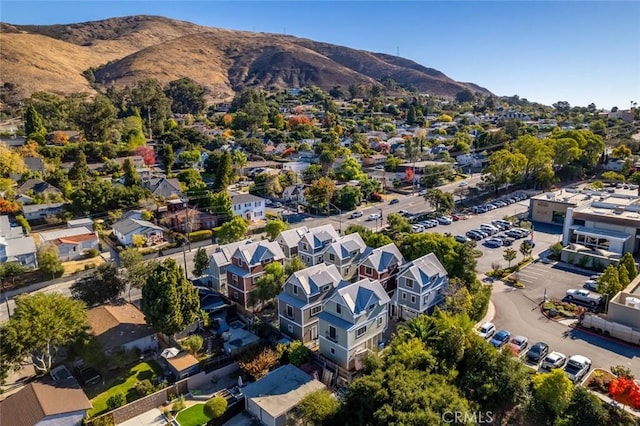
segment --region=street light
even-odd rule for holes
[[[342,211],[338,207],[331,203],[327,203],[329,207],[333,207],[338,211],[339,215],[339,235],[341,235],[341,231]]]

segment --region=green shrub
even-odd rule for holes
[[[107,399],[106,404],[108,409],[111,410],[118,408],[126,404],[127,402],[125,395],[121,393],[118,393],[111,396]]]
[[[91,248],[85,252],[85,257],[88,258],[93,258],[97,257],[100,254],[98,250],[94,248]]]
[[[212,238],[212,234],[213,234],[212,230],[203,230],[192,232],[188,234],[189,241],[194,242],[209,240]]]
[[[135,387],[137,393],[138,393],[139,397],[143,397],[149,395],[155,391],[155,387],[148,378],[137,383]]]
[[[204,414],[211,419],[217,418],[223,415],[227,408],[227,403],[226,399],[220,396],[213,396],[205,405],[204,410]]]
[[[618,377],[622,377],[632,379],[634,379],[634,375],[632,373],[630,369],[622,365],[616,365],[618,366],[613,366],[611,367],[611,371],[614,375]]]
[[[171,411],[175,413],[176,413],[186,408],[185,398],[182,394],[177,401],[172,405]]]
[[[558,242],[550,246],[549,250],[550,248],[551,253],[549,257],[555,260],[560,260],[561,254],[563,248],[562,243]]]
[[[265,227],[263,226],[264,227],[255,228],[250,230],[249,233],[253,235],[260,234],[265,232]]]

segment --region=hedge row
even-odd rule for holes
[[[189,241],[194,242],[209,240],[212,238],[212,230],[199,230],[201,231],[196,231],[188,234]]]

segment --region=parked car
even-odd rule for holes
[[[406,210],[401,210],[397,213],[403,216],[404,217],[405,217],[409,216],[409,212]]]
[[[102,382],[102,377],[100,373],[94,368],[89,366],[76,366],[75,370],[77,378],[82,386],[92,386],[98,384]]]
[[[590,280],[592,279],[588,280],[583,284],[583,288],[587,289],[591,291],[597,291],[598,285],[598,284],[597,280]]]
[[[466,187],[468,186],[468,182],[464,181],[463,181],[459,183],[459,187]]]
[[[514,337],[510,340],[509,345],[517,354],[520,354],[527,348],[528,344],[528,338],[519,335]]]
[[[485,230],[492,235],[497,233],[500,232],[500,229],[492,225],[488,224],[481,224],[480,227],[480,229]]]
[[[446,225],[450,225],[452,222],[453,221],[449,218],[445,216],[441,217],[440,217],[436,220],[441,224]]]
[[[390,200],[389,204],[391,205],[396,204],[400,202],[400,200],[396,198],[395,198],[391,200]]]
[[[559,352],[554,351],[547,355],[544,359],[542,363],[542,368],[549,370],[557,368],[562,368],[567,360],[566,355]]]
[[[480,234],[474,231],[469,231],[464,235],[469,238],[475,241],[479,241],[483,239],[484,237]]]
[[[360,211],[353,211],[349,216],[350,219],[361,217],[363,216],[363,213]]]
[[[479,234],[484,238],[485,238],[491,235],[485,230],[476,228],[478,229],[476,229],[471,230]]]
[[[412,225],[412,232],[415,233],[420,233],[424,231],[425,231],[425,229],[422,225],[416,224],[417,225]]]
[[[464,235],[457,235],[453,237],[457,242],[461,243],[465,243],[472,240],[472,239]]]
[[[491,223],[495,226],[501,227],[505,229],[509,229],[514,225],[510,222],[505,220],[495,220]]]
[[[566,292],[566,298],[572,302],[576,301],[580,302],[594,306],[598,305],[602,303],[602,295],[583,289],[567,289]]]
[[[502,246],[502,242],[498,239],[492,238],[485,240],[484,245],[489,248],[497,248]]]
[[[381,217],[381,215],[376,213],[372,213],[374,214],[369,214],[367,218],[367,221],[371,221],[380,219]]]
[[[590,359],[580,355],[572,355],[567,361],[564,369],[569,379],[575,382],[579,382],[587,374],[591,367],[592,363]]]
[[[549,345],[543,342],[537,342],[531,347],[527,353],[527,360],[536,364],[547,356],[549,348]]]
[[[275,202],[274,204],[273,202],[273,206],[277,208],[281,208],[283,206],[281,202]]]
[[[493,346],[497,348],[501,348],[503,346],[508,342],[511,335],[509,331],[505,330],[498,330],[491,339],[490,342]]]
[[[496,328],[494,324],[490,322],[487,322],[478,327],[477,332],[478,336],[479,336],[484,339],[489,339],[495,334],[496,330]]]
[[[422,190],[418,192],[418,194],[419,196],[423,196],[427,194],[427,190]]]
[[[461,216],[457,214],[453,214],[452,213],[451,218],[455,223],[455,221],[459,221],[461,218]]]

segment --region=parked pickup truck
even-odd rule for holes
[[[585,289],[570,289],[566,291],[566,298],[571,301],[576,301],[580,302],[594,306],[601,304],[602,300],[602,295],[590,291]]]

